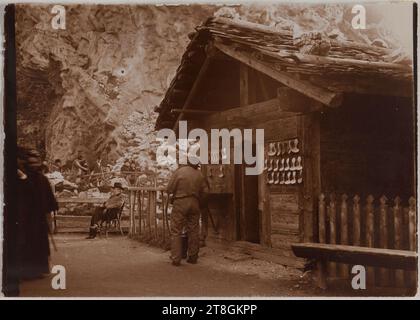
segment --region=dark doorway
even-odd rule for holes
[[[259,232],[259,223],[258,200],[258,175],[246,175],[245,172],[246,164],[236,165],[236,171],[238,179],[236,179],[236,186],[237,194],[240,195],[236,204],[239,210],[236,210],[237,214],[237,240],[246,241],[256,243],[260,243]]]

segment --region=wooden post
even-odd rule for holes
[[[156,205],[156,198],[157,192],[155,191],[150,191],[149,194],[150,200],[149,200],[151,205],[150,206],[152,220],[154,224],[154,236],[157,241],[158,237],[158,231],[157,224]]]
[[[319,199],[319,233],[319,243],[325,243],[326,241],[326,228],[325,230],[326,223],[325,204],[325,196],[324,194],[320,194]]]
[[[341,198],[340,223],[340,244],[347,245],[348,243],[348,213],[347,200],[348,196],[344,193]],[[347,279],[349,275],[349,266],[346,264],[339,264],[340,274],[341,277]]]
[[[327,283],[326,278],[328,270],[327,268],[327,264],[325,260],[321,260],[317,262],[318,274],[318,287],[325,290],[326,288],[327,290]]]
[[[163,240],[163,244],[165,244],[166,238],[165,221],[166,217],[165,208],[165,198],[164,193],[165,192],[161,191],[161,195],[162,209],[162,228]]]
[[[321,243],[325,243],[326,241],[326,233],[325,224],[326,220],[325,205],[325,196],[324,194],[320,194],[319,199],[319,217],[318,222],[319,220],[319,242]],[[318,279],[318,286],[323,289],[327,289],[326,278],[328,270],[327,269],[327,265],[325,260],[319,260],[317,261]]]
[[[134,205],[133,192],[131,189],[129,192],[129,203],[130,221],[130,227],[129,236],[132,237],[134,236]]]
[[[147,193],[147,205],[146,209],[147,215],[147,220],[148,238],[150,239],[152,238],[151,221],[151,212],[150,205],[151,207],[150,192],[149,190]]]
[[[353,245],[358,246],[362,245],[361,244],[361,222],[360,201],[360,197],[356,194],[353,199]]]
[[[240,88],[239,86],[240,92],[240,106],[242,107],[248,105],[249,105],[249,67],[241,62],[240,67]]]
[[[330,201],[328,209],[329,222],[330,234],[330,243],[332,244],[336,244],[336,212],[335,195],[331,193],[330,197]],[[337,264],[334,262],[330,262],[329,265],[329,276],[332,278],[336,278],[337,274]]]
[[[301,145],[303,153],[303,162],[306,163],[303,173],[304,182],[299,192],[299,205],[303,211],[303,223],[301,219],[303,235],[303,242],[314,242],[314,230],[317,226],[316,215],[316,205],[317,201],[316,196],[320,194],[321,190],[320,167],[320,121],[319,114],[312,113],[314,114],[306,114],[300,117],[298,124],[299,125],[298,134],[301,138]],[[278,88],[278,93],[287,95],[288,88]],[[285,104],[280,103],[281,106]]]
[[[139,225],[139,239],[142,235],[142,204],[143,206],[142,197],[142,190],[138,190],[137,194],[138,198],[138,209]]]
[[[388,226],[387,215],[387,210],[388,208],[386,203],[388,199],[384,195],[380,198],[379,221],[379,244],[381,248],[388,248],[388,234],[387,230]],[[380,286],[389,286],[389,271],[385,268],[381,267],[379,270],[379,282]]]
[[[168,231],[169,241],[171,236],[171,231],[169,222],[169,218],[168,213],[170,201],[170,194],[167,194],[166,211],[166,218],[164,222],[165,224],[166,222],[166,226]]]
[[[416,251],[416,205],[416,201],[414,197],[410,197],[409,202],[409,210],[408,214],[409,222],[409,250],[414,251]]]
[[[246,64],[240,63],[239,92],[240,103],[240,107],[245,107],[251,103],[253,103],[251,94],[251,90],[254,91],[253,84],[250,83],[250,77],[252,70]],[[247,230],[246,226],[247,220],[246,214],[247,210],[246,191],[247,191],[245,177],[245,165],[240,165],[241,170],[240,175],[241,186],[240,189],[240,195],[239,193],[241,203],[239,221],[239,233],[241,241],[247,239]]]
[[[129,192],[132,193],[132,198],[133,200],[132,205],[133,203],[132,207],[133,225],[132,223],[133,229],[133,237],[135,237],[137,232],[137,227],[135,219],[136,219],[135,215],[136,209],[135,211],[136,205],[136,199],[137,201],[136,192],[138,191],[133,190]]]
[[[394,249],[403,249],[402,244],[402,216],[401,203],[401,199],[397,196],[394,200],[393,214],[394,222]],[[404,271],[402,270],[395,270],[395,283],[397,287],[403,287],[404,285]]]
[[[409,250],[412,251],[417,251],[416,242],[416,201],[414,197],[410,197],[409,201],[408,220],[409,245]],[[417,272],[413,271],[409,273],[409,286],[415,288],[417,284]]]
[[[373,204],[374,198],[371,194],[367,197],[366,212],[366,246],[371,248],[374,247],[374,209]],[[369,285],[374,285],[375,283],[375,275],[374,268],[372,267],[368,267],[367,270],[367,276],[366,280]]]

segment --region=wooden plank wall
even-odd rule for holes
[[[372,96],[358,97],[354,96],[346,99],[342,107],[323,113],[321,118],[322,188],[324,192],[351,193],[358,193],[361,197],[370,194],[377,196],[384,194],[394,197],[397,195],[409,198],[414,192],[415,181],[414,138],[415,134],[411,107],[407,100],[395,99],[391,97],[384,98]]]
[[[301,216],[302,212],[300,208],[302,186],[296,185],[268,185],[265,180],[263,190],[265,197],[264,215],[270,222],[267,226],[269,229],[268,233],[271,247],[282,250],[285,256],[293,256],[290,245],[295,242],[300,242],[301,224],[302,219]],[[301,137],[299,134],[300,119],[296,116],[291,116],[288,114],[285,118],[281,119],[280,118],[264,122],[256,123],[254,127],[264,129],[266,143],[273,141],[283,141],[289,139],[298,138],[301,142]],[[280,112],[277,116],[281,116]]]
[[[277,93],[277,88],[271,84],[264,86],[265,77],[248,68],[240,67],[239,74],[240,101],[241,107],[228,108],[219,114],[210,115],[204,119],[194,122],[194,127],[200,127],[209,130],[213,128],[239,128],[264,129],[265,143],[272,141],[281,141],[298,138],[302,147],[316,142],[319,136],[313,137],[315,119],[298,113],[282,111],[276,99]],[[265,172],[258,177],[258,198],[259,232],[260,244],[273,249],[276,253],[284,256],[285,265],[297,265],[289,262],[298,260],[291,251],[291,243],[302,241],[306,233],[311,238],[312,218],[312,194],[314,181],[318,178],[306,173],[306,166],[309,168],[320,169],[308,164],[320,154],[315,150],[315,155],[303,149],[304,173],[304,181],[302,185],[267,185]],[[220,201],[221,197],[215,197],[210,206],[215,220],[219,221],[219,234],[212,234],[209,226],[209,236],[219,240],[239,240],[241,235],[238,220],[240,221],[244,203],[243,199],[247,196],[241,189],[236,189],[232,196]],[[242,173],[235,169],[235,176]],[[304,199],[305,195],[308,199],[305,203]],[[308,134],[306,130],[312,131]]]

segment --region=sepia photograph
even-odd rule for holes
[[[320,298],[416,297],[418,288],[417,189],[417,4],[409,1],[381,2],[271,2],[216,3],[115,3],[111,4],[39,3],[8,4],[2,6],[4,106],[3,229],[3,268],[2,293],[5,298],[223,298],[230,297],[255,299]],[[169,304],[162,314],[193,316],[206,311],[212,314],[253,314],[256,306],[245,304],[206,310],[180,309]]]

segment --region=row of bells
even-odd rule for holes
[[[298,153],[300,151],[298,147],[299,142],[298,138],[282,142],[270,142],[268,146],[268,156],[277,156],[294,153]]]
[[[297,184],[302,183],[303,179],[303,170],[299,170],[301,171],[285,172],[269,172],[267,175],[267,184],[278,184],[283,185]]]
[[[265,162],[264,166],[264,170],[269,172],[272,171],[276,172],[279,171],[292,171],[301,170],[303,169],[302,160],[301,156],[298,156],[298,157],[278,159],[266,159]]]

